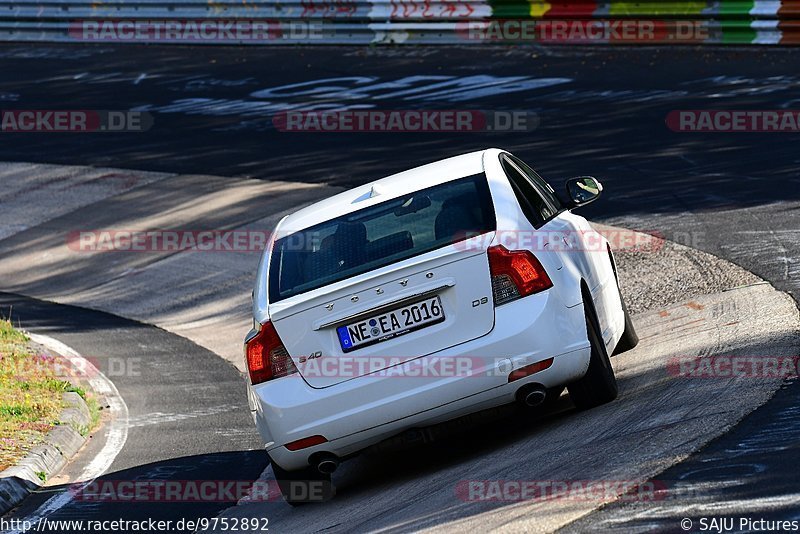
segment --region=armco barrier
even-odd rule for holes
[[[633,44],[800,44],[800,0],[641,1],[637,2],[586,0],[563,1],[511,0],[209,0],[205,2],[196,0],[0,0],[0,41],[43,41],[156,42],[190,44],[478,44],[482,43]]]

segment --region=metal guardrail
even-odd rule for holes
[[[0,41],[121,42],[152,42],[194,44],[451,44],[509,43],[608,44],[800,44],[800,0],[614,1],[584,0],[261,0],[119,0],[103,1],[81,0],[0,0]]]

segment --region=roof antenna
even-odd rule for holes
[[[370,191],[356,198],[352,203],[360,202],[381,195],[380,191],[373,185],[370,190]]]

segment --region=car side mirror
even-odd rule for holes
[[[572,178],[566,181],[566,186],[568,197],[571,203],[572,208],[583,206],[592,202],[598,198],[603,190],[602,184],[596,179],[590,176],[583,176]]]

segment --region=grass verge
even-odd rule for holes
[[[59,415],[64,407],[62,397],[64,392],[74,391],[86,400],[92,417],[92,428],[75,429],[85,436],[100,422],[100,408],[96,400],[82,388],[73,384],[65,373],[70,367],[69,363],[48,354],[41,354],[32,349],[27,336],[14,328],[9,320],[0,317],[0,471],[16,463],[32,448],[41,442],[46,434],[59,423]]]

